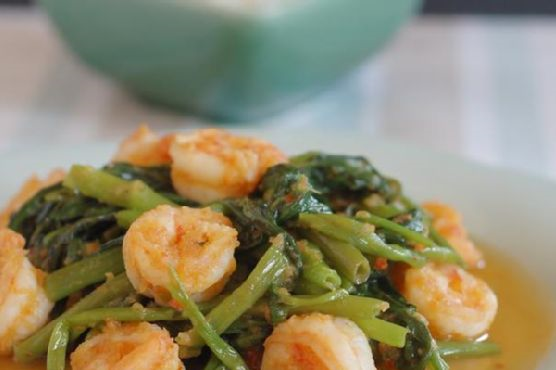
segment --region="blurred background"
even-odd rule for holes
[[[502,1],[498,0],[469,0],[465,1],[459,0],[425,0],[423,7],[424,13],[441,14],[516,14],[520,15],[527,14],[538,14],[543,15],[556,13],[556,3],[551,0],[506,0]],[[32,0],[0,0],[0,4],[23,5],[31,5],[36,2]]]
[[[270,112],[251,117],[234,116],[230,121],[225,115],[176,109],[163,104],[153,104],[137,96],[120,72],[115,81],[106,70],[110,69],[86,54],[93,49],[75,52],[75,37],[82,36],[79,32],[68,32],[68,27],[80,27],[79,21],[60,23],[60,18],[71,19],[69,14],[56,15],[50,10],[53,21],[49,20],[44,9],[27,0],[0,0],[0,151],[8,152],[34,146],[40,143],[77,143],[95,140],[117,140],[132,130],[138,123],[145,122],[160,130],[201,127],[216,124],[234,128],[280,127],[286,130],[325,130],[391,137],[478,160],[485,163],[500,165],[556,178],[556,16],[556,0],[426,0],[413,17],[404,22],[384,44],[377,41],[371,57],[364,58],[334,78],[322,88]],[[148,30],[136,39],[151,40]],[[369,41],[373,38],[373,26],[369,25]],[[43,4],[54,4],[57,0],[44,0]],[[217,99],[210,95],[210,105]]]

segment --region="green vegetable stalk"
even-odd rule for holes
[[[223,340],[200,311],[192,299],[187,295],[185,287],[179,279],[175,270],[170,267],[170,273],[173,284],[169,288],[173,298],[182,305],[183,315],[190,319],[196,331],[199,335],[211,349],[213,354],[229,369],[234,370],[249,370],[247,366],[237,351],[230,345]]]
[[[304,213],[300,214],[298,222],[300,226],[316,231],[326,236],[352,245],[360,249],[362,253],[377,256],[383,257],[390,260],[404,262],[414,267],[422,267],[426,262],[426,258],[419,253],[412,250],[391,244],[387,244],[376,235],[372,226],[355,220],[345,216],[330,214],[308,214]]]
[[[315,295],[319,295],[327,293],[330,290],[323,288],[322,284],[317,284],[311,281],[307,280],[302,276],[296,280],[294,292],[298,294]]]
[[[376,318],[372,318],[368,319],[356,319],[355,322],[361,329],[365,333],[368,338],[397,348],[403,348],[406,343],[406,337],[409,331],[407,328],[387,321]]]
[[[376,318],[376,316],[388,308],[388,303],[383,301],[368,297],[354,296],[350,296],[347,291],[341,289],[334,292],[330,292],[319,296],[290,296],[286,294],[279,294],[279,299],[286,307],[287,312],[291,314],[319,312],[349,319],[355,322],[362,330],[368,338],[396,347],[401,348],[405,346],[405,338],[408,332],[408,329],[390,322]]]
[[[207,320],[218,334],[222,333],[245,312],[250,308],[266,293],[269,288],[276,280],[289,266],[288,261],[283,251],[284,247],[282,243],[274,243],[264,254],[257,265],[249,275],[247,279],[206,316]],[[177,340],[178,343],[189,347],[197,347],[202,346],[203,341],[196,329],[192,331],[178,335]]]
[[[463,261],[457,252],[451,247],[447,243],[443,245],[437,245],[434,240],[431,239],[420,233],[414,231],[397,223],[381,217],[365,212],[360,212],[355,216],[358,220],[369,223],[381,228],[391,231],[400,235],[408,241],[422,245],[424,248],[422,253],[429,259],[437,262],[452,263],[460,265],[463,265]],[[439,235],[435,235],[438,241]]]
[[[355,296],[349,295],[335,300],[331,300],[324,302],[312,302],[310,298],[299,298],[287,307],[288,314],[296,314],[316,312],[348,318],[352,320],[356,320],[361,319],[366,320],[374,317],[388,308],[388,303],[381,300],[369,297]]]
[[[226,368],[222,363],[216,356],[212,355],[207,363],[203,369],[204,370],[226,370]]]
[[[109,320],[119,321],[123,322],[128,321],[181,321],[187,319],[173,309],[169,308],[153,308],[131,307],[114,307],[112,308],[99,308],[76,313],[66,317],[64,321],[68,322],[72,327],[79,326],[92,326],[99,322]]]
[[[305,296],[301,295],[295,296],[288,293],[286,289],[280,288],[277,293],[280,301],[283,305],[300,308],[306,306],[317,306],[343,299],[349,295],[347,291],[343,289],[340,289],[320,295],[314,296]]]
[[[68,266],[48,274],[45,287],[48,298],[53,302],[57,301],[92,284],[104,281],[107,273],[118,274],[124,271],[122,252],[121,247],[115,247],[79,261]]]
[[[439,352],[442,357],[455,358],[465,358],[489,356],[497,354],[500,352],[500,347],[495,343],[486,341],[482,342],[466,342],[446,341],[437,343]]]
[[[89,166],[73,165],[62,184],[67,187],[78,191],[85,195],[96,199],[103,203],[136,210],[146,211],[162,204],[175,205],[175,204],[163,196],[153,190],[143,182],[139,180],[127,181],[101,170],[97,170]]]
[[[64,370],[66,363],[66,353],[70,335],[70,326],[63,320],[57,322],[52,331],[48,344],[47,370]]]
[[[323,258],[323,255],[319,248],[313,244],[306,241],[300,241],[298,245],[301,255],[303,263],[303,268],[301,274],[301,278],[318,286],[325,290],[332,291],[340,287],[341,283],[341,278],[336,271],[327,265]]]
[[[135,220],[141,216],[144,212],[143,210],[131,209],[125,209],[127,210],[122,210],[115,213],[116,220],[118,225],[124,229],[128,229]]]
[[[306,236],[314,243],[320,247],[320,249],[326,258],[337,271],[350,282],[356,284],[362,283],[368,279],[371,272],[371,268],[368,259],[362,254],[360,250],[348,243],[329,238],[316,232],[309,232]]]
[[[118,298],[124,297],[134,292],[134,288],[124,274],[121,274],[106,282],[91,293],[83,298],[57,318],[46,325],[30,337],[18,343],[14,347],[14,356],[17,362],[29,362],[37,359],[41,357],[47,352],[49,340],[53,329],[59,322],[74,314],[95,308],[101,307]]]

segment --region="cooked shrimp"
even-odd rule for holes
[[[186,207],[175,208],[168,206],[159,206],[138,218],[131,226],[124,237],[123,248],[123,255],[127,275],[138,292],[154,298],[159,304],[170,305],[170,297],[167,288],[170,282],[168,266],[174,266],[189,295],[197,301],[208,300],[219,293],[236,267],[234,252],[239,243],[237,239],[237,232],[231,225],[231,221],[221,214],[208,208],[198,209]]]
[[[9,223],[11,215],[15,212],[20,209],[22,205],[32,197],[40,190],[62,180],[65,175],[65,171],[61,169],[52,170],[45,179],[41,179],[35,175],[26,180],[20,189],[19,192],[14,195],[5,207],[0,213],[0,227],[7,227]]]
[[[403,294],[429,322],[431,332],[439,339],[453,338],[473,338],[487,331],[497,313],[498,303],[496,295],[485,282],[455,265],[436,265],[430,264],[420,269],[407,269],[405,276]]]
[[[49,301],[42,286],[43,277],[40,271],[34,268],[25,255],[23,237],[17,233],[7,229],[0,229],[0,355],[9,354],[14,343],[32,334],[39,328],[46,323],[52,305]]]
[[[143,322],[122,324],[115,322],[108,322],[100,333],[87,340],[77,347],[71,355],[71,369],[76,370],[180,370],[186,369],[178,356],[178,348],[167,331],[156,325]]]
[[[171,163],[171,159],[169,153],[169,146],[173,139],[174,135],[168,135],[161,138],[153,132],[145,125],[141,125],[138,129],[122,142],[113,158],[113,162],[124,162],[139,166],[152,166]]]
[[[273,333],[265,340],[261,370],[375,370],[372,352],[366,337],[359,327],[350,320],[317,313],[303,316],[293,316],[286,321],[275,327]]]
[[[463,225],[461,215],[454,209],[447,205],[439,203],[430,202],[423,204],[423,208],[432,215],[433,226],[456,250],[467,264],[470,268],[479,268],[484,266],[484,259],[482,253],[477,247],[469,238],[466,230]]]
[[[228,197],[237,197],[245,195],[254,190],[263,174],[270,167],[287,160],[286,156],[274,146],[267,142],[252,138],[236,136],[222,130],[208,129],[185,135],[177,135],[170,148],[170,154],[173,160],[172,169],[172,179],[174,187],[180,195],[204,203]]]

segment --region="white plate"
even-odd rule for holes
[[[316,149],[338,153],[360,154],[368,157],[384,174],[400,179],[406,192],[417,200],[435,199],[448,202],[462,212],[468,228],[478,240],[505,250],[508,254],[517,259],[541,281],[551,288],[553,295],[546,298],[556,305],[556,213],[556,184],[549,180],[509,170],[485,166],[453,156],[386,139],[370,139],[364,136],[307,132],[282,132],[274,130],[248,132],[254,135],[268,139],[291,154]],[[0,202],[4,202],[26,177],[34,172],[45,173],[49,169],[57,166],[68,167],[74,163],[100,165],[108,161],[116,146],[110,143],[96,143],[86,145],[61,147],[37,148],[5,156],[0,165],[1,180],[0,185]],[[542,368],[556,369],[556,342]]]

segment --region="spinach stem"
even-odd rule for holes
[[[47,366],[47,370],[64,370],[66,363],[66,354],[70,336],[70,328],[67,322],[63,320],[56,323],[53,328],[52,333],[49,339],[48,346]]]
[[[95,308],[101,307],[107,304],[114,299],[125,297],[135,291],[125,274],[120,274],[112,279],[108,280],[88,295],[83,298],[57,318],[53,320],[30,337],[14,345],[14,356],[17,362],[29,362],[37,359],[41,357],[47,352],[49,340],[53,329],[59,322],[74,314]]]
[[[233,347],[223,340],[206,318],[203,315],[193,300],[189,297],[183,284],[176,273],[175,269],[170,268],[170,273],[172,280],[172,284],[169,288],[173,298],[182,305],[182,310],[184,317],[188,317],[191,321],[195,329],[199,335],[205,342],[215,356],[228,368],[232,370],[249,370],[247,366],[237,351]]]
[[[89,166],[73,165],[63,182],[64,186],[77,190],[86,196],[94,198],[103,203],[130,209],[146,211],[162,204],[175,205],[173,202],[153,190],[142,181],[138,180],[127,181],[102,170],[98,170]]]
[[[111,273],[115,275],[124,271],[124,267],[121,247],[113,247],[106,251],[102,252],[69,265],[63,268],[50,273],[46,279],[45,286],[46,294],[53,303],[92,284],[106,280],[106,274]]]
[[[266,292],[272,284],[276,281],[277,277],[285,271],[288,266],[288,260],[283,251],[284,244],[273,244],[265,253],[251,272],[245,281],[229,295],[217,306],[209,312],[206,318],[218,334],[222,333],[245,312],[255,304]],[[178,335],[177,342],[190,347],[198,347],[203,345],[203,339],[199,335],[195,329],[188,332]]]

